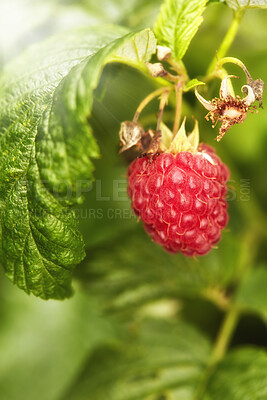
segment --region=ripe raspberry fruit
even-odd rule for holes
[[[173,253],[181,252],[187,256],[206,255],[221,238],[221,231],[227,224],[228,220],[226,196],[227,190],[226,183],[229,177],[229,172],[227,167],[215,153],[212,147],[202,144],[198,145],[195,139],[199,132],[194,134],[194,141],[191,133],[188,138],[180,132],[183,126],[178,133],[179,139],[175,138],[168,150],[158,155],[150,156],[144,156],[133,161],[128,169],[128,193],[132,201],[132,207],[135,213],[143,222],[146,231],[156,243],[161,244],[166,251]],[[182,151],[177,151],[177,142],[179,147]],[[183,151],[186,146],[189,150]]]

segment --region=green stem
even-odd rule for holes
[[[215,346],[209,364],[211,368],[218,363],[224,356],[226,352],[233,334],[238,321],[240,315],[240,311],[233,305],[228,312],[227,312],[221,328],[215,344]]]
[[[246,67],[242,61],[234,57],[224,57],[217,61],[216,66],[217,68],[221,68],[225,63],[231,63],[235,64],[241,68],[242,68],[246,75],[249,76],[251,76],[250,75]]]
[[[167,61],[174,71],[181,77],[182,77],[185,82],[189,80],[188,74],[185,66],[181,60],[179,61],[175,61],[171,56]]]
[[[208,69],[207,73],[208,75],[212,73],[216,67],[217,61],[224,57],[227,52],[232,44],[234,40],[238,30],[243,14],[244,10],[239,10],[234,13],[234,17],[232,22],[220,46],[215,57],[213,59]]]
[[[180,124],[181,115],[182,107],[183,86],[183,82],[181,81],[180,81],[175,85],[176,97],[176,105],[175,118],[173,127],[173,131],[174,137],[178,131]]]
[[[139,105],[134,116],[133,121],[136,122],[137,122],[140,115],[144,108],[153,100],[162,94],[162,93],[167,92],[169,93],[173,88],[172,86],[168,87],[164,86],[166,87],[161,87],[151,93],[144,99],[142,101]]]
[[[239,318],[241,313],[242,312],[233,305],[226,314],[220,330],[210,359],[204,376],[202,381],[201,381],[196,393],[195,400],[202,400],[204,396],[207,384],[218,362],[222,360],[227,350],[236,327]]]
[[[167,90],[162,94],[159,107],[159,111],[157,124],[156,131],[158,131],[160,130],[161,120],[162,122],[163,112],[165,107],[169,96],[169,90]]]

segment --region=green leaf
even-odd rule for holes
[[[172,399],[187,400],[192,399],[193,393],[196,388],[210,353],[210,345],[203,335],[190,326],[181,322],[169,323],[158,320],[151,320],[141,323],[137,337],[131,336],[118,348],[105,347],[99,350],[90,358],[81,376],[66,397],[70,400],[82,400],[88,398],[88,393],[94,393],[94,400],[143,400]]]
[[[167,46],[171,48],[173,58],[177,61],[181,60],[186,52],[189,45],[203,20],[202,14],[204,12],[207,0],[165,0],[161,7],[160,12],[156,21],[154,29],[157,38],[160,44]]]
[[[267,1],[265,0],[225,0],[228,6],[233,9],[236,10],[246,9],[251,8],[256,8],[267,9]]]
[[[209,0],[207,4],[208,5],[214,3],[225,3],[225,0]]]
[[[150,60],[151,56],[155,53],[156,49],[156,45],[157,43],[155,37],[153,33],[150,29],[146,29],[142,31],[137,35],[136,34],[128,44],[127,42],[127,46],[123,46],[116,52],[114,61],[117,57],[119,61],[123,62],[125,60],[129,64],[133,63],[135,66],[139,63],[144,63]],[[139,68],[142,66],[140,64]]]
[[[1,240],[0,257],[9,278],[28,293],[32,293],[43,298],[63,298],[71,294],[71,281],[73,266],[81,261],[84,256],[83,242],[78,230],[75,212],[66,206],[82,201],[82,192],[91,184],[93,167],[91,159],[98,156],[98,148],[87,121],[93,103],[93,92],[97,85],[104,65],[111,60],[121,60],[142,69],[142,61],[149,58],[155,50],[155,40],[153,34],[148,30],[119,37],[125,34],[125,28],[110,26],[103,26],[77,30],[62,34],[41,45],[34,46],[20,58],[6,67],[0,78],[1,95],[0,106],[0,124],[1,128],[0,147],[2,157],[0,163],[0,186]],[[119,57],[115,56],[120,49]],[[138,49],[133,46],[138,43]]]
[[[185,92],[187,92],[200,85],[205,85],[205,83],[201,81],[200,81],[197,79],[193,79],[189,81],[186,85],[184,89]]]
[[[98,297],[106,310],[113,313],[119,313],[121,317],[126,319],[133,318],[133,314],[139,312],[142,307],[156,300],[162,299],[174,299],[185,297],[209,296],[214,288],[224,288],[234,278],[239,252],[239,243],[229,234],[225,234],[219,248],[212,251],[209,255],[193,260],[180,254],[174,255],[167,253],[158,245],[152,242],[141,226],[127,232],[122,232],[121,236],[114,236],[98,246],[88,247],[87,253],[91,256],[86,258],[76,272],[78,277],[87,291]]]
[[[259,349],[252,349],[243,349],[237,350],[229,354],[218,366],[207,387],[206,394],[203,400],[223,400],[227,399],[236,400],[265,400],[267,397],[267,376],[266,372],[267,368],[267,353]]]
[[[245,309],[259,313],[267,319],[267,268],[262,267],[257,269],[253,269],[249,275],[245,277],[238,289],[235,299],[236,304]]]

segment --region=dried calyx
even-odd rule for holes
[[[195,121],[195,125],[193,131],[188,135],[186,134],[185,125],[186,119],[185,117],[177,133],[174,137],[172,133],[166,125],[162,123],[161,126],[161,133],[160,152],[168,152],[174,154],[184,151],[189,151],[195,154],[198,150],[199,140],[199,134],[198,121]]]
[[[251,105],[259,98],[261,89],[263,93],[263,88],[260,84],[257,94],[254,88],[248,84],[241,87],[241,91],[247,95],[242,98],[239,96],[235,96],[232,89],[229,85],[230,78],[239,78],[230,74],[222,80],[220,91],[220,98],[215,98],[210,101],[205,100],[198,92],[195,88],[195,93],[197,98],[201,103],[209,112],[206,116],[206,119],[212,121],[214,127],[218,121],[222,122],[221,126],[219,130],[219,134],[216,139],[220,141],[226,132],[234,125],[243,122],[247,116],[247,112],[256,110],[256,106]]]
[[[265,86],[263,80],[259,79],[254,80],[250,74],[248,70],[244,64],[238,60],[239,61],[238,65],[242,68],[246,75],[247,79],[247,85],[249,85],[251,87],[253,91],[255,96],[255,101],[256,99],[259,103],[259,107],[262,108],[263,108],[262,103],[263,94]]]
[[[192,153],[199,153],[199,134],[198,121],[195,120],[195,124],[193,130],[190,134],[186,135],[185,125],[186,119],[185,117],[176,135],[174,137],[171,130],[162,122],[160,126],[160,130],[156,131],[150,129],[146,132],[140,124],[130,121],[125,121],[121,124],[120,137],[122,147],[120,153],[136,145],[142,155],[149,155],[153,156],[156,154],[165,153],[171,153],[175,155],[181,152],[188,151]]]
[[[141,139],[145,134],[145,132],[143,128],[139,123],[131,121],[125,121],[121,123],[120,131],[119,131],[121,150],[120,148],[120,153],[121,153],[127,150],[136,145],[138,145]]]
[[[121,153],[133,147],[133,146],[137,146],[141,154],[154,154],[160,151],[161,131],[154,131],[150,128],[147,132],[143,128],[138,122],[130,121],[125,121],[121,123],[121,127],[119,132],[121,149],[120,149],[119,153]]]

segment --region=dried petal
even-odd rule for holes
[[[265,86],[263,80],[259,79],[254,80],[250,77],[248,77],[248,85],[252,87],[256,100],[260,101],[259,102],[259,107],[262,108],[262,99]]]
[[[205,100],[198,92],[196,88],[195,90],[195,94],[197,98],[204,107],[209,111],[214,111],[216,108],[216,106],[209,101]]]
[[[248,106],[249,106],[255,102],[256,98],[253,90],[251,86],[247,85],[243,85],[241,89],[243,93],[247,93],[247,96],[241,100],[247,105]]]
[[[234,98],[232,94],[232,92],[229,87],[228,80],[231,78],[238,78],[239,80],[239,77],[232,75],[227,75],[222,81],[220,89],[220,98],[223,100],[229,99],[233,99]]]

